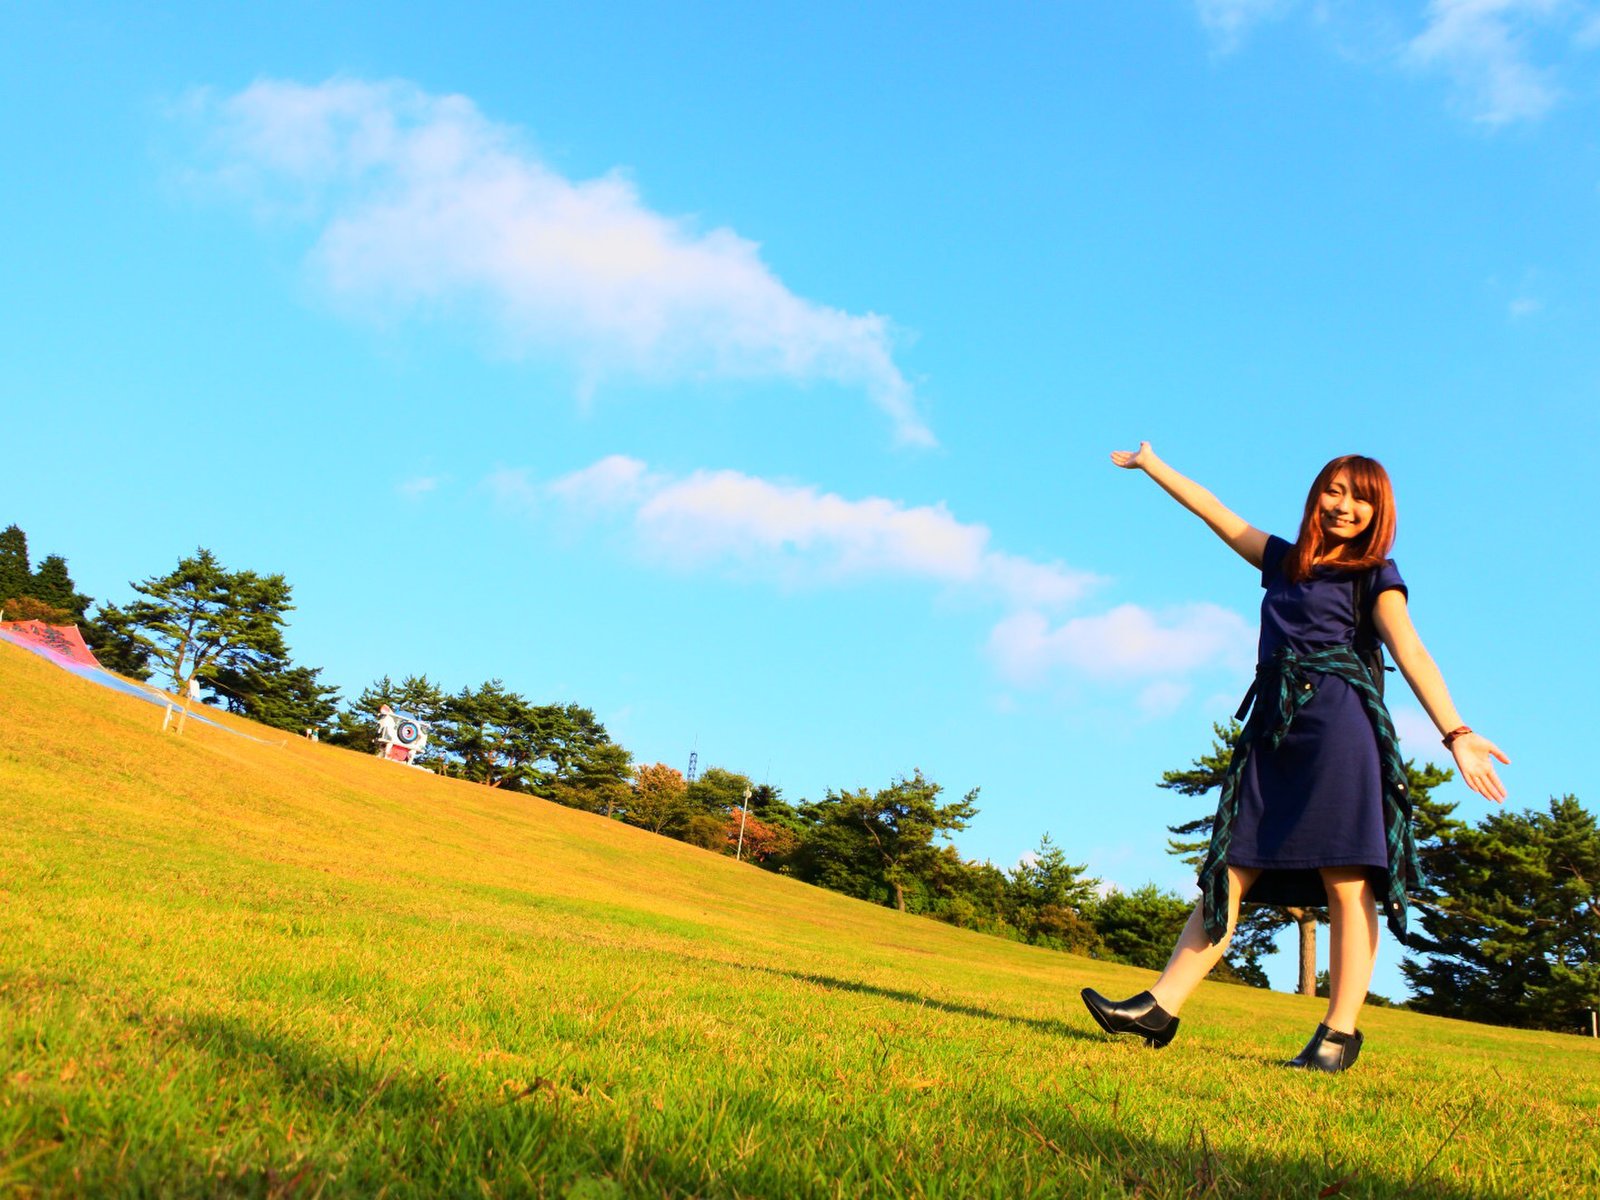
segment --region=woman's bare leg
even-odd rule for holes
[[[1229,907],[1227,935],[1219,944],[1211,944],[1204,928],[1201,903],[1197,903],[1159,979],[1148,989],[1162,1009],[1175,1016],[1192,992],[1224,955],[1238,921],[1241,898],[1260,874],[1259,869],[1228,866],[1229,884]]]
[[[1358,867],[1322,868],[1321,873],[1328,895],[1330,923],[1330,953],[1329,962],[1330,992],[1328,1009],[1323,1023],[1331,1029],[1347,1034],[1355,1032],[1360,1009],[1365,1001],[1374,967],[1379,937],[1376,894],[1366,868]]]

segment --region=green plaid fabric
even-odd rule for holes
[[[1346,680],[1356,689],[1376,733],[1380,755],[1388,865],[1385,886],[1379,898],[1390,928],[1402,942],[1406,936],[1408,884],[1420,883],[1421,870],[1412,829],[1412,810],[1397,738],[1389,714],[1367,668],[1350,646],[1337,646],[1301,655],[1282,647],[1272,659],[1258,666],[1256,682],[1245,702],[1255,699],[1225,774],[1208,852],[1197,879],[1202,892],[1202,914],[1207,935],[1214,945],[1226,937],[1229,906],[1227,856],[1239,807],[1238,786],[1245,763],[1260,744],[1273,751],[1281,745],[1298,711],[1314,694],[1318,683],[1312,676],[1334,676]]]

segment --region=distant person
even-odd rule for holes
[[[389,704],[382,704],[379,710],[376,737],[379,744],[377,755],[381,757],[389,756],[390,748],[397,742],[398,720]]]
[[[1511,762],[1501,749],[1463,724],[1439,670],[1419,639],[1408,614],[1406,586],[1389,555],[1397,525],[1390,477],[1376,460],[1354,455],[1338,457],[1321,469],[1309,492],[1295,543],[1252,528],[1202,487],[1172,469],[1143,441],[1136,452],[1112,452],[1114,465],[1143,471],[1261,573],[1263,597],[1255,684],[1239,715],[1249,714],[1227,770],[1206,859],[1198,875],[1202,896],[1158,980],[1145,992],[1115,1003],[1086,988],[1082,999],[1108,1033],[1134,1033],[1158,1048],[1173,1039],[1183,1003],[1222,957],[1236,926],[1241,900],[1281,906],[1328,906],[1330,921],[1330,995],[1326,1014],[1305,1048],[1285,1065],[1337,1073],[1355,1064],[1363,1039],[1356,1022],[1371,980],[1379,936],[1378,905],[1397,936],[1405,932],[1407,891],[1419,878],[1410,807],[1396,736],[1382,698],[1375,643],[1379,638],[1438,730],[1467,786],[1496,803],[1507,795],[1491,761]]]

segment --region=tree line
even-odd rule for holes
[[[65,558],[54,554],[31,566],[25,533],[14,524],[0,533],[0,606],[6,619],[76,623],[104,666],[141,681],[157,675],[180,691],[197,680],[208,701],[265,724],[364,752],[374,749],[378,708],[385,703],[432,725],[424,764],[441,774],[590,811],[843,894],[1013,940],[1159,970],[1193,903],[1152,883],[1129,892],[1106,887],[1045,833],[1034,851],[1009,870],[962,857],[951,839],[978,814],[976,789],[955,800],[917,769],[878,788],[829,789],[821,799],[790,802],[779,788],[717,765],[692,780],[668,764],[639,762],[611,737],[592,710],[574,702],[533,702],[495,679],[451,691],[422,674],[377,679],[347,704],[317,669],[294,663],[284,638],[293,590],[281,574],[232,571],[203,547],[168,573],[130,584],[133,600],[98,604],[75,589]],[[1573,795],[1551,800],[1547,811],[1495,812],[1471,826],[1431,795],[1454,772],[1410,761],[1406,765],[1425,882],[1402,970],[1413,993],[1406,1006],[1425,1012],[1501,1024],[1568,1030],[1586,1026],[1588,1009],[1600,1007],[1600,827]],[[1216,978],[1265,988],[1264,959],[1291,928],[1300,947],[1299,991],[1326,991],[1315,970],[1315,935],[1325,911],[1249,905]],[[1158,785],[1200,799],[1218,789],[1240,726],[1214,725],[1212,745],[1185,767],[1164,772]],[[1212,824],[1209,803],[1191,820],[1170,827],[1169,852],[1197,866]]]

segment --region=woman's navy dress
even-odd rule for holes
[[[1387,860],[1378,740],[1357,691],[1343,679],[1323,674],[1276,751],[1259,744],[1248,757],[1239,783],[1239,808],[1226,860],[1231,865],[1264,869],[1245,898],[1252,902],[1282,905],[1321,905],[1327,900],[1317,867],[1366,866],[1383,873]],[[1275,536],[1269,537],[1262,565],[1263,598],[1258,658],[1265,663],[1284,644],[1297,653],[1353,642],[1357,623],[1353,574],[1319,567],[1307,581],[1292,584],[1282,570],[1290,544]],[[1406,587],[1393,563],[1386,563],[1371,574],[1365,602],[1370,605],[1382,590]]]

